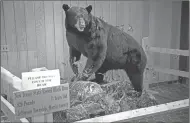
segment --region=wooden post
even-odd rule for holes
[[[151,59],[150,60],[150,55],[148,51],[149,42],[148,37],[144,37],[142,40],[142,46],[145,52],[147,59],[147,63],[144,74],[144,85],[143,85],[145,89],[148,89],[149,87],[150,82],[152,77],[151,76],[150,71],[148,67],[150,63],[149,63]]]
[[[188,50],[188,46],[189,34],[188,36],[189,28],[188,29],[189,21],[189,4],[188,2],[190,1],[182,1],[181,12],[181,26],[180,30],[181,28],[180,33],[180,49],[183,50]],[[186,71],[188,71],[188,57],[183,56],[179,56],[179,70]],[[182,83],[187,82],[187,78],[186,78],[179,76],[179,80],[181,84]]]
[[[149,84],[147,83],[149,83],[149,79],[147,66],[146,66],[144,74],[144,81],[143,79],[144,83],[144,88],[149,88]],[[142,46],[144,50],[147,57],[147,62],[148,60],[149,58],[146,47],[147,46],[147,42],[146,41],[148,40],[145,40],[149,37],[146,37],[142,39]],[[148,64],[149,63],[147,63],[147,64]]]
[[[147,58],[147,63],[145,72],[144,76],[145,80],[145,89],[149,84],[153,83],[158,80],[158,72],[157,72],[152,68],[154,64],[153,61],[152,56],[152,52],[149,51],[149,50],[151,46],[150,44],[151,44],[148,37],[144,37],[142,40],[142,46],[146,54]]]

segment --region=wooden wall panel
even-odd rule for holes
[[[189,33],[189,27],[188,29],[189,21],[189,1],[184,1],[182,2],[181,17],[181,21],[180,36],[180,49],[183,50],[188,50],[189,46],[188,47]],[[179,69],[183,71],[188,71],[189,60],[188,57],[184,56],[180,56],[179,59]],[[185,81],[186,78],[180,77],[178,78],[181,79]]]
[[[116,16],[117,18],[117,2],[116,1],[112,1],[110,0],[110,11],[109,9],[110,13],[110,20],[108,22],[114,26],[116,26],[117,22],[116,23],[117,19]]]
[[[95,14],[94,15],[98,17],[103,17],[103,10],[102,5],[103,7],[102,2],[103,1],[95,1],[95,6],[94,11],[95,9]]]
[[[16,26],[15,24],[16,28],[17,42],[18,51],[27,51],[28,48],[27,47],[26,33],[26,29],[25,16],[25,12],[24,1],[14,1],[14,6],[15,18]]]
[[[24,2],[25,1],[14,1],[14,6],[15,18],[16,26],[15,24],[16,28],[16,33],[18,53],[18,61],[19,73],[23,72],[27,72],[28,70],[28,55],[27,51],[28,49],[27,45],[26,30],[25,12]],[[20,75],[19,78],[21,75],[20,73]]]
[[[144,1],[143,4],[143,19],[142,23],[143,21],[142,28],[142,37],[148,37],[149,35],[149,22],[150,8],[150,2],[148,1]]]
[[[8,68],[9,68],[8,70],[12,72],[14,75],[19,76],[20,76],[18,64],[19,59],[18,58],[17,48],[16,31],[15,17],[14,6],[12,1],[3,1],[4,16],[5,24],[5,28],[7,44],[9,46],[8,59],[8,66],[9,64]]]
[[[78,6],[79,1],[77,0],[70,0],[71,7],[72,6]]]
[[[34,1],[24,1],[25,5],[25,14],[26,24],[27,40],[27,45],[28,51],[36,51],[37,49],[36,31],[35,24],[35,5]]]
[[[133,30],[131,34],[137,41],[139,44],[142,44],[142,33],[143,17],[143,1],[132,1],[130,5],[131,10],[130,11],[130,16],[131,14],[130,19],[130,25],[131,25]]]
[[[149,38],[152,43],[151,45],[153,46],[165,48],[170,48],[171,37],[171,33],[172,15],[172,1],[151,1],[150,8],[150,17],[149,34]],[[152,57],[154,61],[154,65],[167,68],[170,68],[170,55],[164,54],[154,53]],[[171,76],[166,74],[160,73],[158,73],[158,76],[155,76],[156,80],[159,81],[165,81],[169,80]]]
[[[42,1],[35,1],[35,20],[37,21],[35,21],[37,41],[37,47],[38,47],[37,51],[37,55],[38,59],[37,64],[38,67],[43,67],[47,65],[46,47],[46,40],[45,27],[44,12],[44,2]]]
[[[16,36],[16,32],[15,28],[16,30],[15,23],[15,17],[14,6],[12,1],[3,1],[4,16],[5,20],[5,26],[6,36],[7,42],[9,46],[9,51],[17,51],[17,47]]]
[[[3,6],[3,2],[1,2],[1,45],[7,45],[6,37],[5,34],[6,36],[5,32],[6,34],[5,30],[5,26],[4,13]],[[8,59],[7,52],[1,52],[1,66],[5,68],[6,69],[8,69]]]
[[[103,12],[102,13],[103,19],[105,22],[109,22],[110,20],[110,10],[109,12],[110,8],[110,2],[108,1],[102,1],[102,7],[103,5],[102,10]]]
[[[87,1],[85,0],[81,1],[78,2],[78,6],[85,8],[87,7]]]
[[[130,13],[130,2],[132,1],[124,1],[123,3],[124,9],[123,7],[124,14],[123,18],[124,22],[124,31],[128,33],[129,33],[128,29],[129,27],[129,25],[130,21],[129,23],[130,17],[129,19]]]
[[[29,71],[34,68],[37,68],[37,41],[35,21],[35,6],[34,1],[24,1],[25,7],[25,12],[26,28],[27,43],[28,57],[28,69]]]
[[[181,25],[180,27],[181,23],[180,24],[181,20],[181,1],[173,1],[172,4],[172,24],[171,31],[172,35],[170,45],[171,47],[169,48],[175,49],[179,49],[180,47],[179,48],[180,44],[180,29]],[[170,68],[173,69],[179,70],[179,57],[178,57],[175,55],[171,55],[170,60],[171,61],[170,64]],[[177,80],[178,77],[176,76],[171,75],[171,80]]]
[[[46,47],[47,63],[47,68],[51,70],[52,69],[54,69],[56,65],[55,44],[55,35],[54,20],[54,5],[52,1],[46,1],[45,3],[44,1],[45,17],[45,27],[46,31],[45,29],[46,33]]]
[[[124,18],[125,14],[126,14],[124,10],[125,8],[125,4],[123,4],[127,1],[118,1],[120,0],[116,1],[116,25],[119,26],[125,25],[126,22],[125,22]]]

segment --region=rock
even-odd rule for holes
[[[79,82],[75,82],[70,85],[70,94],[71,108],[74,104],[75,106],[77,102],[77,104],[79,103],[83,103],[86,99],[95,95],[101,94],[100,95],[104,92],[103,91],[99,84],[93,82],[87,81],[77,81]]]

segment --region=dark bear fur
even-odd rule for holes
[[[63,8],[65,11],[66,17],[65,19],[66,35],[69,47],[70,47],[70,59],[71,67],[74,68],[73,63],[80,60],[81,54],[87,57],[86,65],[82,73],[78,75],[76,81],[81,80],[87,80],[94,72],[96,77],[96,82],[100,82],[103,81],[103,74],[109,70],[118,69],[123,69],[127,74],[135,90],[142,93],[143,87],[143,75],[147,61],[147,59],[144,50],[132,36],[105,22],[99,18],[94,16],[91,13],[92,7],[90,4],[87,8],[75,7],[70,7],[64,3]],[[78,31],[74,26],[76,23],[76,16],[82,16],[84,19],[86,24],[85,28],[83,32]],[[77,75],[78,70],[74,71]]]

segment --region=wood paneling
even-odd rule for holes
[[[179,45],[180,39],[179,41],[180,21],[180,15],[181,17],[180,10],[181,12],[180,7],[181,2],[177,1],[153,1],[149,3],[150,5],[150,9],[149,13],[150,13],[149,19],[150,17],[149,24],[149,38],[151,42],[152,47],[153,46],[165,48],[170,48],[179,49]],[[175,60],[174,55],[169,55],[156,53],[152,53],[152,58],[154,62],[153,64],[164,68],[171,68],[178,69],[178,59],[176,59]],[[165,81],[169,80],[174,79],[172,75],[162,74],[164,73],[158,73],[156,77],[155,75],[155,80],[160,81]]]
[[[189,48],[188,42],[189,38],[189,27],[188,29],[189,23],[189,1],[184,1],[182,2],[181,17],[181,23],[180,38],[180,49],[184,50],[188,50]],[[188,70],[189,66],[189,61],[188,57],[184,56],[180,56],[179,59],[179,69],[183,71],[190,71]],[[179,77],[179,78],[181,82],[184,81],[188,81],[188,79],[187,78]]]
[[[25,12],[24,1],[14,1],[14,6],[15,18],[16,26],[15,24],[16,28],[17,41],[17,45],[18,51],[27,51],[28,48],[27,47],[26,32],[26,27],[25,16]]]
[[[25,9],[26,31],[27,35],[26,33],[27,42],[28,58],[27,57],[28,61],[28,70],[30,71],[32,69],[37,67],[37,51],[36,53],[37,49],[37,38],[36,34],[35,17],[35,5],[34,1],[24,1]]]
[[[165,2],[131,1],[99,1],[89,0],[81,1],[77,0],[75,1],[71,0],[69,1],[14,1],[3,1],[3,6],[1,13],[1,36],[1,45],[8,45],[10,51],[1,53],[2,62],[2,66],[6,68],[16,75],[20,77],[22,72],[28,71],[37,67],[46,67],[49,69],[59,69],[62,78],[67,78],[74,75],[69,64],[69,52],[66,38],[65,21],[65,14],[62,8],[63,3],[73,6],[78,6],[85,7],[92,4],[92,14],[98,17],[102,17],[107,22],[115,26],[119,26],[124,25],[124,30],[131,35],[141,44],[141,40],[143,36],[148,36],[153,46],[170,48],[179,48],[180,8],[180,2],[175,2],[173,3],[169,1]],[[160,65],[163,67],[175,67],[179,60],[172,59],[172,57],[154,54],[153,60],[155,65]],[[122,71],[119,70],[115,71],[109,71],[106,75],[108,80],[124,80],[128,78],[126,74]],[[162,80],[171,79],[167,75],[163,75],[159,74],[157,78],[158,81]],[[81,62],[82,65],[80,71],[83,69],[87,59],[82,55]],[[128,30],[131,25],[133,30]]]
[[[172,3],[172,25],[171,29],[172,33],[172,37],[170,38],[172,38],[170,43],[172,49],[181,49],[179,48],[180,44],[180,32],[181,22],[180,24],[181,20],[181,2],[179,1],[175,1],[173,2]],[[170,64],[170,68],[172,69],[179,70],[179,56],[173,55],[171,55],[170,60],[171,61]],[[171,79],[173,80],[177,80],[177,76],[175,76],[171,75]]]
[[[83,8],[87,7],[87,1],[85,0],[80,1],[78,2],[78,6],[83,7]]]
[[[3,5],[1,1],[1,45],[7,45],[6,37],[5,30],[5,21],[4,18],[5,20],[4,16]],[[1,52],[1,66],[5,68],[6,69],[8,69],[8,59],[7,52]]]
[[[142,37],[148,37],[149,35],[149,21],[150,7],[150,2],[148,1],[144,1],[143,4],[143,19],[142,23],[143,21],[142,28],[143,28],[142,31]]]
[[[79,1],[77,0],[70,0],[71,7],[72,6],[78,6]]]
[[[47,65],[47,61],[46,48],[46,40],[45,23],[44,8],[44,2],[42,1],[36,1],[34,2],[35,6],[35,25],[36,29],[37,45],[37,58],[38,56],[37,65],[39,67],[43,67]]]
[[[45,29],[46,33],[46,47],[47,63],[47,68],[50,69],[54,69],[56,65],[55,45],[55,32],[54,23],[55,25],[54,20],[54,7],[53,7],[54,5],[52,1],[46,1],[45,3],[44,1],[45,15],[45,27],[46,31]]]
[[[189,1],[184,1],[182,2],[181,17],[181,23],[180,38],[180,49],[184,50],[188,50],[189,46],[188,44],[189,36],[189,27],[188,29],[189,21]],[[185,56],[180,56],[179,62],[180,64],[179,63],[180,70],[187,71],[188,71],[188,66],[189,62],[187,57]]]
[[[14,75],[19,76],[19,72],[20,72],[18,65],[19,60],[18,57],[17,46],[16,31],[15,14],[14,5],[12,1],[5,1],[7,2],[3,2],[4,18],[5,26],[5,30],[7,45],[9,46],[8,59],[8,70],[12,72]]]
[[[169,47],[169,43],[171,39],[170,40],[171,34],[171,30],[170,26],[171,22],[171,8],[170,6],[170,10],[167,10],[170,5],[171,7],[171,3],[169,2],[156,1],[152,1],[150,5],[150,24],[149,29],[150,27],[149,38],[152,46],[163,47],[163,48],[167,48]],[[165,67],[169,65],[167,64],[170,63],[170,60],[168,55],[156,53],[152,53],[153,63],[152,63],[153,65]],[[161,80],[161,81],[165,80],[166,76],[166,74],[161,73],[157,73],[155,76],[155,80],[157,81]],[[160,60],[161,59],[163,60]]]
[[[24,1],[14,1],[14,6],[15,18],[16,33],[17,43],[18,53],[17,51],[18,55],[18,61],[19,73],[23,72],[27,72],[28,70],[28,58],[27,49],[28,51],[27,42],[26,29],[26,25],[25,10]]]

